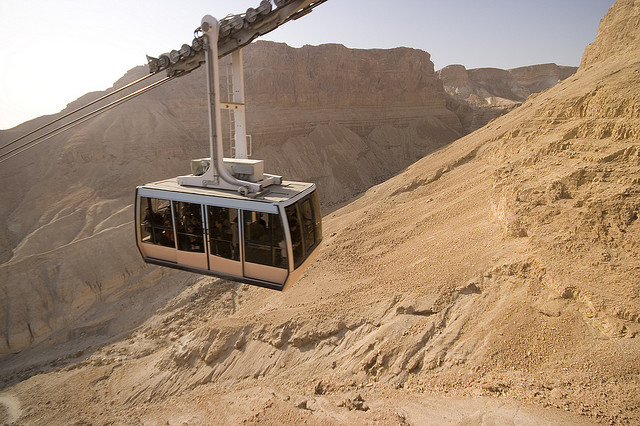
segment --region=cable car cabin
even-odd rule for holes
[[[136,187],[136,226],[137,244],[144,260],[149,263],[200,273],[279,290],[283,290],[286,285],[296,280],[311,260],[322,239],[321,219],[318,199],[314,184],[284,181],[279,185],[271,185],[263,193],[249,197],[226,190],[180,186],[175,178]]]

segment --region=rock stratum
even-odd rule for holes
[[[45,161],[16,157],[15,171],[39,166],[45,177],[69,157],[68,172],[45,187],[17,179],[3,168],[2,180],[24,189],[19,195],[6,191],[10,206],[2,241],[20,241],[2,266],[3,318],[7,351],[22,343],[24,350],[1,360],[0,418],[6,423],[312,423],[397,423],[636,424],[640,421],[640,224],[640,62],[636,22],[640,13],[640,3],[620,0],[602,20],[596,41],[587,48],[578,72],[478,130],[437,150],[338,209],[330,209],[324,220],[325,240],[315,263],[289,291],[282,293],[130,263],[137,253],[122,241],[130,237],[126,197],[129,187],[112,183],[170,172],[176,158],[188,159],[201,135],[192,130],[168,132],[158,124],[198,122],[198,116],[168,106],[168,102],[198,103],[197,98],[158,98],[143,107],[132,108],[121,120],[103,119],[108,131],[91,135],[88,127],[52,144]],[[362,117],[320,107],[314,126],[296,126],[288,143],[305,144],[317,132],[317,144],[335,136],[337,148],[368,142],[371,134],[388,135],[380,141],[397,142],[427,125],[449,136],[461,131],[441,91],[439,100],[427,105],[436,113],[416,117],[417,105],[392,107],[398,121],[383,121],[381,130],[361,118],[386,116],[370,104],[357,105]],[[292,98],[300,110],[313,107],[309,96],[332,96],[329,88],[326,94],[303,93]],[[110,137],[135,124],[141,131],[118,145]],[[78,227],[72,239],[56,235],[55,223]],[[157,146],[141,148],[130,142],[150,132]],[[58,188],[68,188],[46,202],[37,202]],[[180,145],[171,144],[176,136],[193,134]],[[257,128],[271,126],[271,120],[257,118]],[[90,150],[82,143],[102,136]],[[80,183],[74,176],[95,173]],[[31,206],[19,201],[29,193]],[[186,84],[172,94],[188,92]],[[351,194],[343,191],[332,203]],[[328,153],[322,164],[335,161]]]

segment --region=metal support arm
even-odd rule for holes
[[[246,193],[259,192],[262,188],[261,184],[244,181],[237,179],[229,172],[224,164],[220,110],[219,82],[217,44],[219,29],[218,20],[207,14],[202,21],[202,28],[206,42],[205,47],[207,74],[207,79],[209,123],[210,165],[203,175],[197,176],[191,175],[178,177],[178,183],[184,185],[217,188],[235,190]]]

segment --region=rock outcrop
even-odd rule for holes
[[[640,49],[640,33],[637,28],[640,28],[640,11],[637,0],[618,0],[609,10],[606,15],[602,18],[598,31],[598,36],[595,41],[586,47],[581,63],[580,68],[585,69],[597,63],[610,60],[613,57],[621,58],[626,55],[631,60],[637,57],[637,53]]]

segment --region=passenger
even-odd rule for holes
[[[164,225],[167,229],[164,230],[164,234],[167,238],[167,241],[170,246],[175,246],[176,238],[174,234],[173,236],[173,227],[170,220],[165,219],[164,224]]]
[[[264,227],[265,229],[267,228],[267,224],[265,220],[262,217],[262,213],[258,212],[257,215],[257,219],[258,223]]]
[[[301,261],[303,253],[302,248],[302,240],[301,235],[296,216],[293,214],[289,216],[289,224],[292,243],[292,249],[296,266],[296,268]]]
[[[158,216],[159,216],[161,220],[160,224],[161,223],[165,220],[167,220],[170,222],[172,222],[172,217],[170,209],[167,207],[163,209],[165,210],[161,216],[158,212]]]
[[[276,265],[280,265],[288,269],[288,257],[287,246],[284,234],[281,228],[279,226],[274,232],[274,241],[278,241],[278,250],[275,251],[275,257],[274,262]]]
[[[232,251],[231,242],[233,238],[232,232],[229,226],[225,226],[223,222],[219,219],[216,219],[212,231],[212,238],[214,245],[214,254],[227,258],[232,258]]]
[[[286,242],[283,238],[278,244],[280,251],[281,266],[288,268],[288,254],[287,249]]]
[[[249,227],[250,233],[250,239],[256,241],[268,241],[268,234],[265,221],[260,219],[255,220],[257,221],[251,222]]]
[[[153,212],[150,208],[146,208],[145,211],[145,215],[144,219],[142,223],[144,225],[144,229],[146,233],[151,234],[152,232]]]
[[[153,244],[162,244],[163,237],[163,233],[162,228],[163,222],[162,215],[157,212],[150,211],[151,215],[151,223],[153,238]]]
[[[198,232],[195,226],[190,226],[188,229],[190,235],[188,237],[189,245],[188,250],[195,252],[203,252],[203,237]]]
[[[182,218],[183,227],[186,231],[191,227],[193,227],[195,231],[199,232],[202,228],[202,222],[200,218],[200,212],[198,211],[194,212],[193,207],[188,207],[190,208],[186,208],[184,214]]]
[[[232,259],[236,259],[235,260],[239,259],[238,240],[238,219],[236,215],[233,220],[231,225],[230,228],[232,235],[231,243],[232,255]]]

